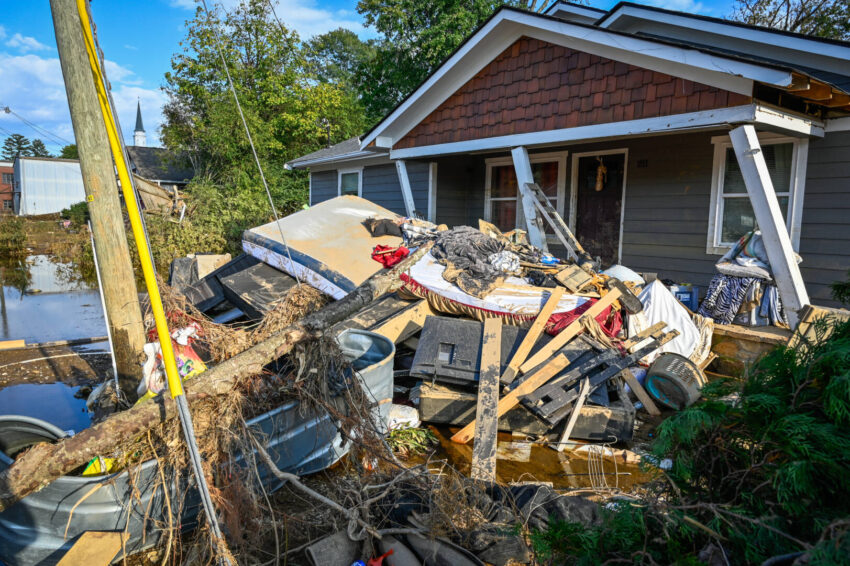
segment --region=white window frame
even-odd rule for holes
[[[338,196],[342,196],[341,189],[341,184],[342,176],[345,174],[358,173],[358,187],[357,196],[362,198],[363,178],[363,167],[356,168],[338,169],[338,181],[337,185],[338,191]]]
[[[624,158],[620,216],[619,223],[619,239],[617,255],[617,264],[622,261],[623,232],[626,201],[626,193],[628,166],[628,148],[616,148],[605,150],[575,153],[572,155],[571,170],[570,199],[570,203],[568,225],[571,231],[575,234],[576,228],[576,215],[578,184],[578,161],[583,157],[601,156],[622,154]]]
[[[568,151],[560,151],[543,153],[529,154],[529,160],[532,165],[537,163],[554,162],[558,163],[557,191],[556,208],[559,214],[563,217],[566,189],[566,170]],[[483,218],[488,222],[492,222],[491,205],[492,201],[509,201],[512,197],[491,198],[493,168],[503,166],[514,167],[513,158],[509,156],[489,158],[484,161],[486,165],[484,211]],[[516,199],[517,203],[515,227],[524,229],[525,221],[520,192],[518,186]],[[557,244],[561,242],[555,235],[547,234],[547,243]]]
[[[799,247],[808,157],[809,139],[805,138],[790,137],[768,132],[758,132],[759,141],[762,146],[786,143],[792,143],[791,181],[789,186],[786,225],[794,250],[798,251]],[[723,197],[723,182],[725,171],[727,150],[733,146],[728,135],[711,137],[711,141],[714,146],[711,186],[711,195],[706,250],[706,254],[715,255],[724,255],[735,243],[721,242],[723,210],[725,198],[748,198],[748,192],[739,197]]]

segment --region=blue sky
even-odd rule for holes
[[[169,70],[171,55],[181,49],[179,43],[185,35],[185,21],[193,16],[195,0],[93,0],[92,9],[113,90],[113,94],[127,142],[132,143],[136,101],[140,100],[149,145],[157,145],[162,106],[166,99],[160,89],[164,73]],[[7,106],[27,120],[50,132],[54,138],[40,134],[11,114],[0,111],[0,140],[12,132],[43,140],[51,151],[57,152],[64,140],[73,141],[73,134],[55,42],[48,0],[1,0],[3,18],[0,22],[0,109]],[[374,36],[372,30],[366,29],[356,11],[356,0],[276,0],[276,11],[281,20],[305,38],[340,27],[351,29],[364,38]],[[721,17],[731,12],[732,0],[651,0],[645,3],[685,11]],[[606,9],[616,4],[613,0],[592,0],[590,5]],[[232,7],[239,0],[218,0],[227,7]]]

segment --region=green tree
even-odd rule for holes
[[[850,0],[736,0],[731,19],[755,25],[827,38],[846,40],[850,39]]]
[[[32,144],[29,139],[22,135],[16,133],[7,137],[4,142],[2,150],[2,154],[5,159],[12,160],[19,156],[28,156],[32,155]]]
[[[210,19],[200,8],[189,23],[187,36],[182,43],[183,51],[172,58],[172,70],[164,77],[169,100],[164,110],[166,120],[162,130],[163,140],[170,149],[187,152],[197,171],[218,176],[239,171],[249,172],[256,170],[240,118],[232,97],[217,49],[220,42],[262,163],[272,169],[290,159],[322,147],[326,137],[321,121],[325,119],[330,123],[332,141],[339,141],[360,133],[365,127],[364,114],[355,96],[340,85],[316,80],[309,71],[304,48],[297,34],[273,17],[267,0],[243,0],[233,11],[223,14],[217,8]]]
[[[31,146],[31,155],[35,157],[51,157],[51,155],[45,146],[43,142],[39,139],[33,139]]]
[[[506,2],[495,0],[359,0],[357,9],[364,17],[365,23],[378,31],[382,37],[374,43],[376,53],[361,69],[359,85],[363,102],[372,121],[379,120],[412,91],[464,41],[468,36],[501,6],[507,4],[536,11],[544,8],[545,2],[514,0]]]
[[[319,82],[332,84],[341,86],[347,89],[355,89],[359,82],[358,74],[364,66],[369,65],[374,57],[376,49],[373,42],[364,42],[352,31],[342,28],[338,29],[316,36],[306,43],[306,58],[310,71]]]
[[[69,144],[62,147],[59,157],[65,159],[79,159],[78,151],[76,144]]]

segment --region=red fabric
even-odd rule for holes
[[[390,268],[397,264],[403,259],[408,256],[410,252],[409,249],[404,246],[399,246],[397,247],[385,245],[376,245],[371,256],[374,260],[379,262],[386,268]],[[382,252],[386,252],[389,250],[394,250],[387,253],[379,253]]]
[[[595,303],[597,299],[591,299],[579,307],[570,311],[552,314],[545,328],[547,333],[554,336],[558,334],[572,322],[577,319]],[[602,329],[609,336],[616,337],[622,328],[623,324],[622,316],[619,310],[608,307],[596,318]],[[507,316],[515,320],[520,324],[533,322],[537,315],[522,315],[480,308],[469,305],[464,306],[485,312],[489,312],[499,316]],[[433,292],[417,282],[407,273],[402,273],[400,277],[411,291],[427,295]],[[444,297],[445,301],[458,302]]]

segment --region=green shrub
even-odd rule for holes
[[[17,257],[26,255],[26,235],[24,221],[21,217],[6,215],[2,215],[0,218],[0,255],[7,257]]]
[[[84,201],[72,205],[68,208],[64,209],[60,212],[60,217],[64,219],[71,220],[72,224],[76,226],[82,226],[86,225],[90,218],[87,203]]]

